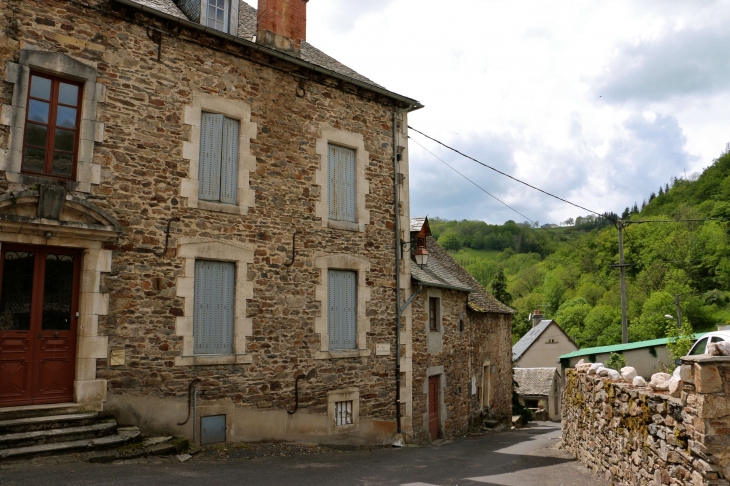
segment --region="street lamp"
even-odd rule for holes
[[[429,254],[425,246],[425,238],[418,238],[416,244],[417,242],[417,247],[415,252],[415,256],[416,264],[422,269],[427,265]],[[408,242],[401,240],[401,255],[405,251],[411,249],[413,242],[408,240]]]

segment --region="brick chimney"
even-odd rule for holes
[[[532,313],[532,326],[533,328],[539,324],[543,319],[543,315],[542,314],[540,309],[536,310]]]
[[[258,4],[257,25],[257,35],[256,40],[259,44],[282,51],[299,58],[301,41],[306,40],[306,5],[309,0],[259,0]]]

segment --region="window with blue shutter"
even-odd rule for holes
[[[199,166],[199,199],[232,204],[237,204],[237,185],[239,122],[219,114],[207,113],[203,112],[201,119],[201,132]]]
[[[357,326],[356,317],[357,295],[357,272],[337,270],[328,270],[328,329],[329,349],[333,350],[340,349],[357,349]]]
[[[195,265],[194,312],[193,332],[194,340],[194,354],[221,355],[233,353],[233,343],[235,268],[235,263],[201,260],[196,260]]]
[[[356,222],[356,173],[355,150],[334,145],[329,145],[328,154],[328,183],[329,219],[343,221]]]

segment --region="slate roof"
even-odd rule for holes
[[[485,313],[514,314],[514,310],[498,301],[488,292],[463,268],[446,252],[440,247],[432,237],[427,237],[426,242],[426,248],[429,253],[428,262],[424,269],[420,269],[412,256],[411,273],[412,278],[428,286],[447,288],[469,292],[468,304],[475,311]],[[411,219],[411,231],[419,231],[423,223],[414,230],[414,222],[420,218]]]
[[[556,371],[556,367],[548,367],[546,368],[513,368],[514,374],[514,380],[518,385],[517,391],[520,396],[549,396]]]
[[[519,359],[539,337],[546,328],[554,321],[552,320],[542,320],[520,339],[512,348],[512,360],[515,361]]]
[[[339,74],[376,87],[382,87],[336,60],[305,41],[301,45],[301,59],[312,64],[319,66]],[[243,0],[241,0],[239,10],[239,26],[237,36],[251,42],[256,33],[257,19],[257,10]],[[172,0],[132,0],[139,4],[182,19],[188,19]]]

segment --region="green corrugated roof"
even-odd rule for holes
[[[668,338],[657,339],[630,343],[579,349],[576,351],[560,356],[559,359],[566,359],[595,354],[626,351],[640,348],[666,345],[668,341]],[[696,333],[694,337],[696,340],[708,333]]]

